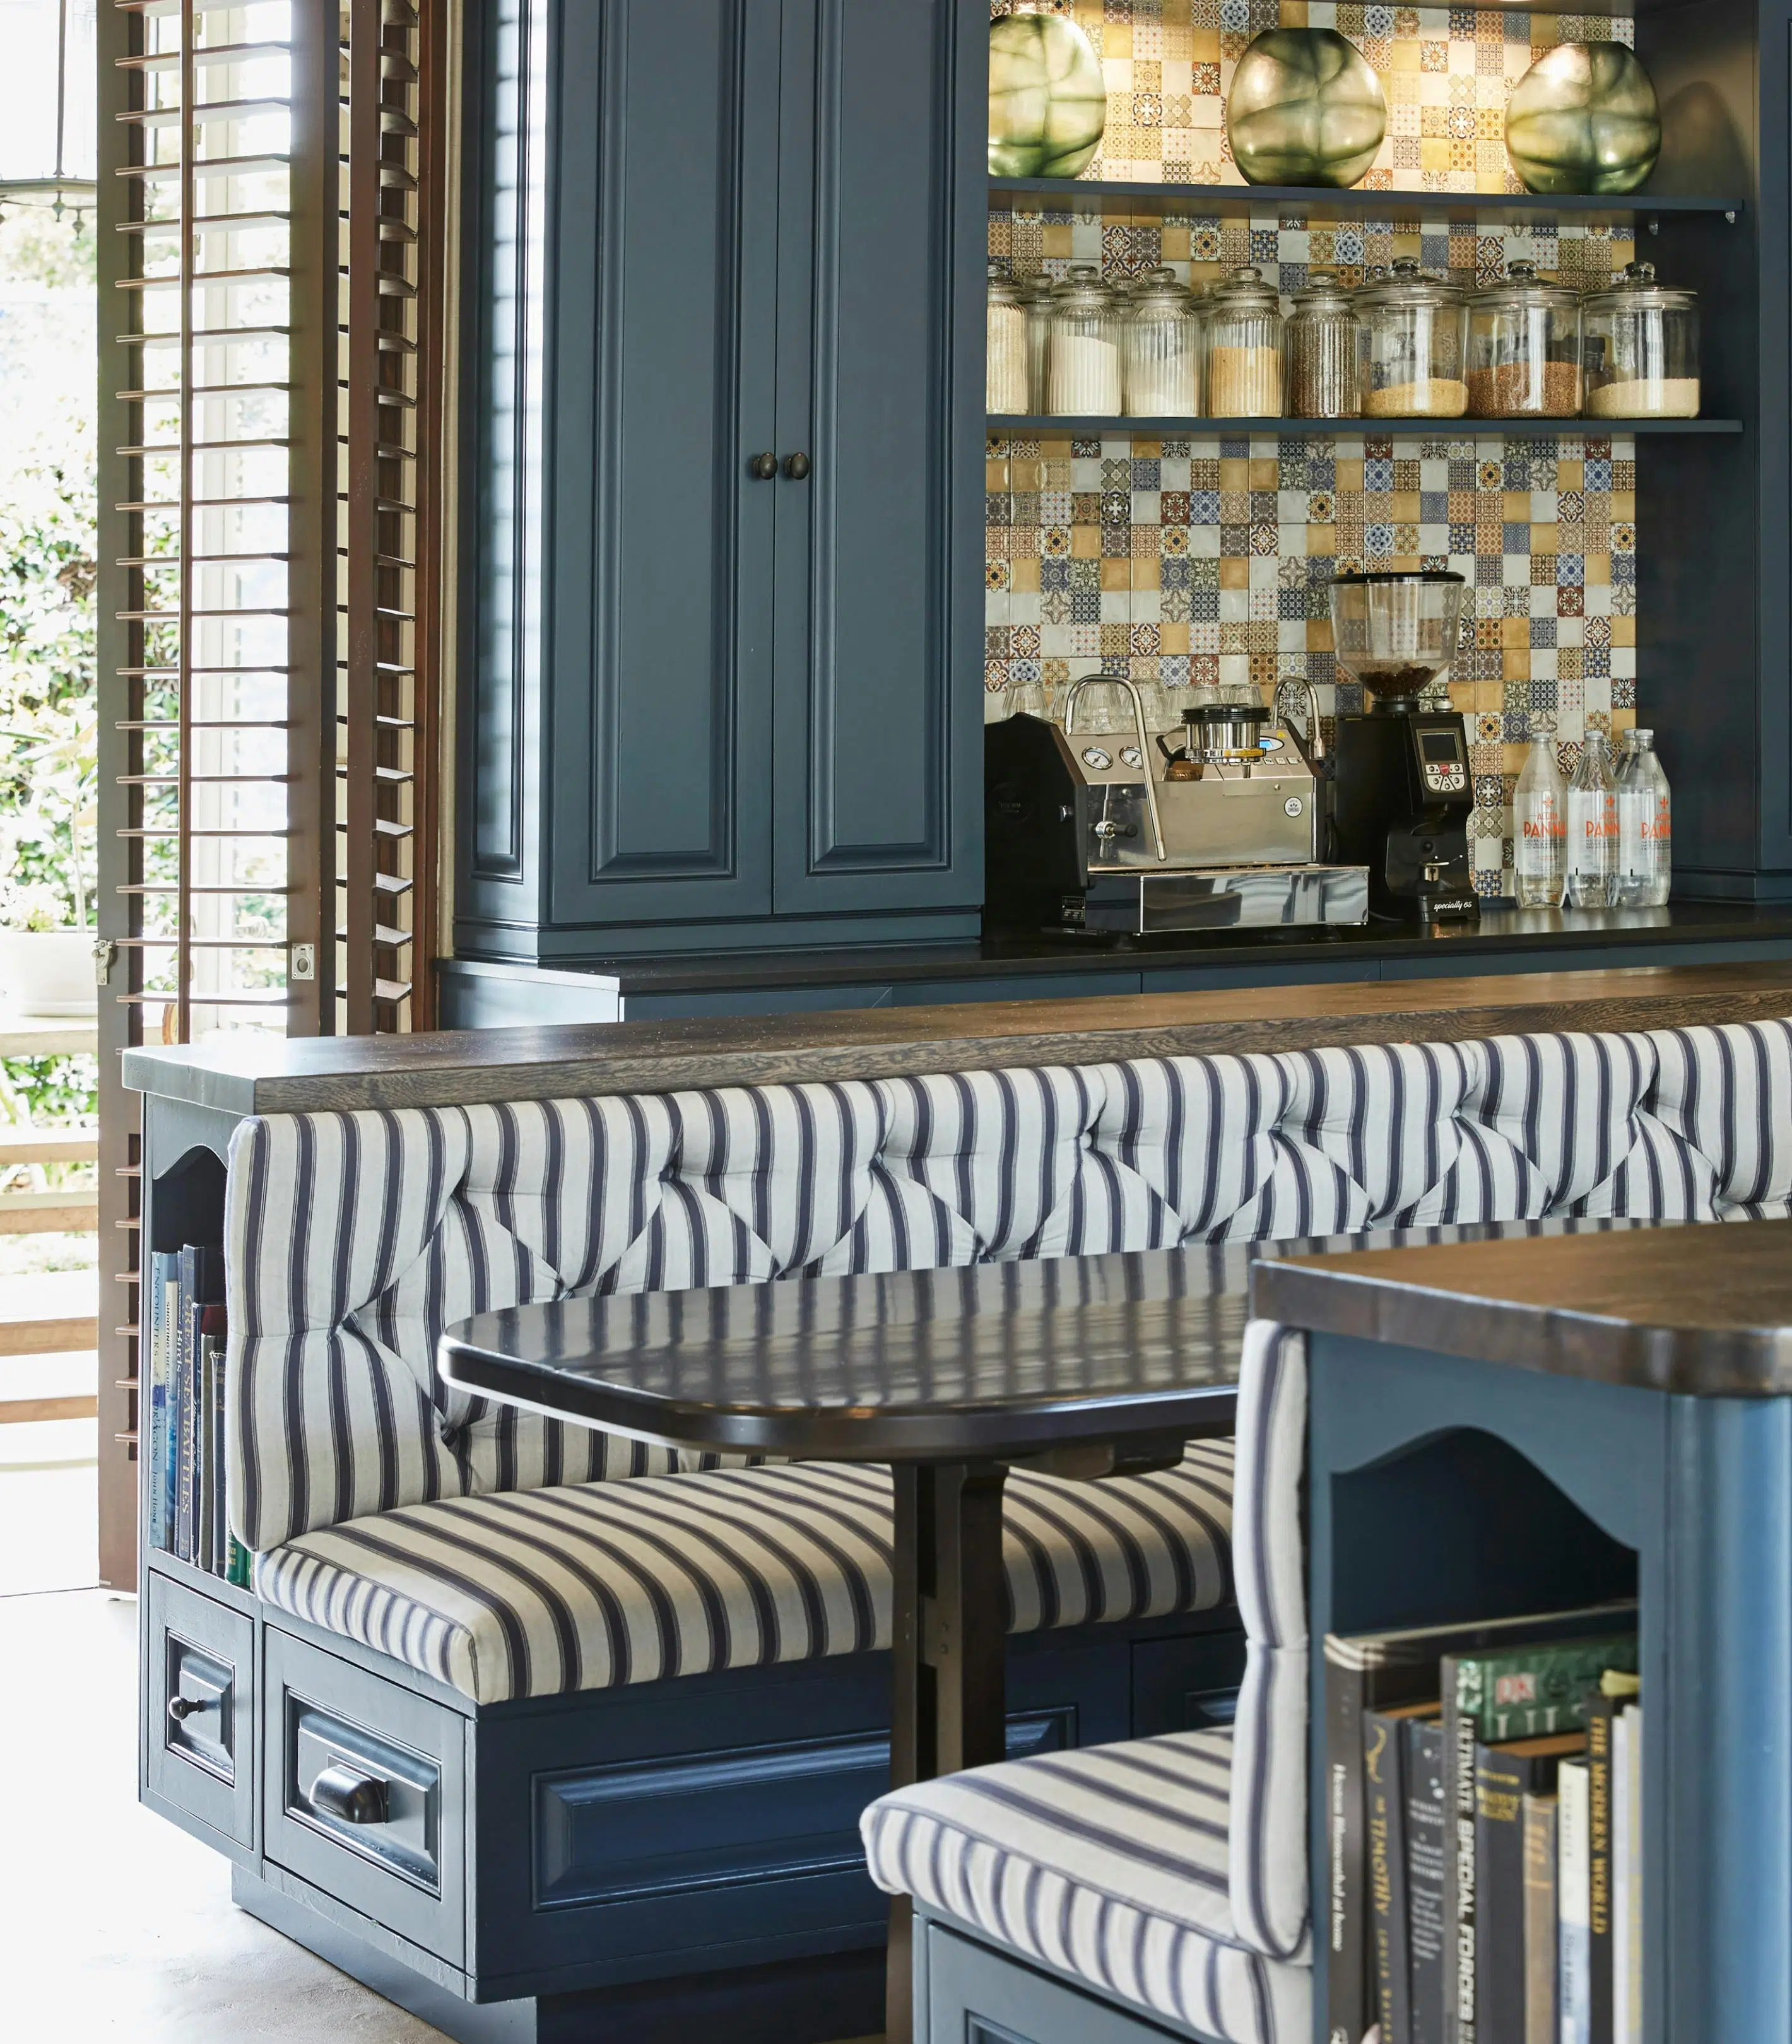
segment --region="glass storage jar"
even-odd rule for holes
[[[1402,258],[1384,275],[1364,284],[1356,294],[1355,306],[1363,336],[1361,362],[1363,413],[1374,418],[1460,417],[1468,410],[1469,390],[1464,379],[1463,356],[1467,314],[1464,292],[1448,280],[1424,272],[1416,261]]]
[[[1582,304],[1582,341],[1587,414],[1596,418],[1695,417],[1700,409],[1699,333],[1696,293],[1657,285],[1653,264],[1632,261],[1612,289],[1587,294]]]
[[[1206,355],[1208,412],[1215,417],[1275,417],[1282,413],[1285,332],[1277,294],[1255,267],[1238,267],[1211,292]]]
[[[1359,416],[1359,325],[1349,298],[1331,271],[1311,271],[1307,288],[1297,294],[1285,335],[1289,410],[1292,416],[1312,418],[1348,418]]]
[[[986,411],[991,414],[1025,414],[1029,407],[1029,367],[1025,312],[1020,289],[998,263],[991,260],[987,267],[986,352]]]
[[[1508,265],[1506,281],[1479,291],[1470,302],[1467,385],[1470,411],[1477,417],[1571,417],[1579,413],[1583,401],[1579,295],[1572,290],[1542,280],[1532,262],[1515,259]]]
[[[1061,417],[1117,417],[1121,412],[1121,391],[1119,311],[1115,294],[1103,283],[1095,265],[1074,265],[1054,293],[1048,350],[1048,413]]]
[[[1042,272],[1021,286],[1026,323],[1028,357],[1029,409],[1035,414],[1044,414],[1048,409],[1048,348],[1056,281]]]
[[[1153,269],[1133,294],[1126,315],[1124,334],[1125,411],[1129,417],[1145,418],[1192,417],[1200,410],[1200,323],[1193,299],[1168,265]]]

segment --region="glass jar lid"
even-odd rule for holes
[[[1165,264],[1154,268],[1136,283],[1129,298],[1132,308],[1139,313],[1149,312],[1159,317],[1167,313],[1186,313],[1191,308],[1191,294],[1179,279],[1173,267]]]
[[[1521,259],[1508,263],[1506,279],[1476,293],[1475,305],[1492,309],[1514,309],[1540,307],[1557,309],[1572,308],[1579,303],[1580,294],[1571,288],[1550,282],[1540,276],[1534,262]]]
[[[1586,294],[1582,304],[1588,313],[1618,311],[1642,308],[1666,310],[1689,310],[1696,305],[1698,294],[1693,290],[1658,285],[1653,263],[1635,260],[1627,265],[1609,289]]]
[[[1397,259],[1389,269],[1371,278],[1356,292],[1356,303],[1365,307],[1455,306],[1461,303],[1465,295],[1462,289],[1446,278],[1424,271],[1417,262],[1408,257]]]
[[[1232,268],[1226,279],[1213,286],[1209,301],[1214,313],[1279,311],[1279,299],[1276,290],[1264,282],[1260,270],[1251,265]]]
[[[1048,304],[1056,295],[1057,286],[1056,280],[1048,274],[1040,272],[1023,281],[1020,286],[1021,298],[1030,305]]]
[[[1055,307],[1067,310],[1111,311],[1117,302],[1115,293],[1103,282],[1098,266],[1092,264],[1073,264],[1052,294]]]
[[[986,266],[988,301],[993,305],[1020,305],[1022,301],[1022,290],[1008,274],[1004,265],[992,259]]]
[[[1312,313],[1349,311],[1352,298],[1335,274],[1327,270],[1309,271],[1306,287],[1294,294],[1294,302],[1298,310]]]

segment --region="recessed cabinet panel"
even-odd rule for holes
[[[552,601],[552,916],[556,920],[764,914],[771,905],[763,812],[769,765],[772,486],[750,474],[749,458],[771,446],[778,10],[750,0],[609,0],[563,10],[556,160],[559,180],[552,454],[556,480]]]
[[[975,854],[980,712],[982,474],[977,435],[954,428],[965,366],[981,363],[982,113],[967,121],[961,102],[969,91],[982,108],[986,25],[950,0],[891,0],[871,9],[841,0],[786,5],[780,205],[779,426],[781,450],[807,458],[806,475],[781,474],[778,491],[776,904],[780,912],[975,905],[982,893]]]
[[[143,1707],[147,1720],[143,1745],[145,1786],[152,1796],[174,1805],[236,1846],[248,1849],[254,1841],[254,1625],[248,1617],[152,1571],[146,1585],[150,1608]]]
[[[465,1945],[465,1721],[452,1712],[271,1627],[265,1636],[263,1837],[266,1857],[455,1965],[463,1962]]]

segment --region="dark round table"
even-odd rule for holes
[[[1087,1481],[1174,1464],[1189,1439],[1232,1432],[1239,1347],[1246,1314],[1242,1258],[1200,1248],[565,1301],[488,1313],[449,1329],[439,1347],[440,1374],[457,1389],[677,1448],[891,1464],[894,1485],[891,1781],[895,1786],[1000,1760],[1004,1756],[1006,1623],[1002,1516],[1005,1475],[1015,1466]],[[904,1900],[892,1908],[887,2039],[897,2044],[911,2034],[909,1911]]]

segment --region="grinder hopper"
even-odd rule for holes
[[[1463,577],[1451,571],[1357,573],[1335,576],[1329,588],[1336,659],[1345,675],[1361,685],[1375,714],[1406,714],[1418,709],[1421,694],[1447,676],[1458,644],[1466,585]]]

